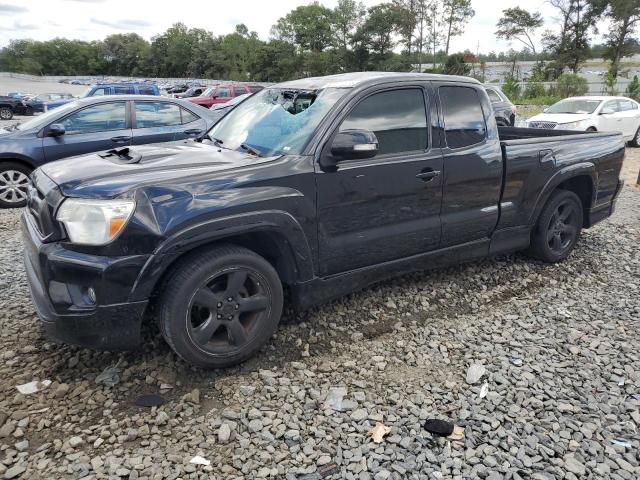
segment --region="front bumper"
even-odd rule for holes
[[[92,348],[116,350],[134,347],[140,343],[140,326],[148,301],[129,302],[128,297],[138,276],[148,257],[144,256],[119,257],[115,258],[84,254],[66,249],[59,243],[42,243],[26,211],[21,220],[24,243],[24,263],[33,303],[48,336],[56,340]],[[92,302],[88,291],[90,287],[96,292],[96,303]]]

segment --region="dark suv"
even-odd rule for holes
[[[256,352],[277,329],[287,289],[292,306],[304,308],[404,272],[433,268],[523,249],[545,262],[560,262],[572,252],[582,230],[609,216],[622,185],[618,179],[625,147],[621,134],[509,128],[498,129],[487,94],[479,82],[465,77],[371,72],[305,79],[274,85],[247,98],[217,123],[200,143],[122,148],[48,164],[34,171],[23,220],[26,270],[34,303],[46,329],[55,339],[101,348],[134,347],[139,341],[144,312],[153,313],[168,344],[185,360],[208,368],[236,364]]]
[[[492,85],[485,85],[485,87],[493,108],[498,126],[508,127],[509,126],[515,126],[517,108],[506,96],[499,87]]]

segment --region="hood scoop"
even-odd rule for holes
[[[142,159],[142,154],[132,151],[131,151],[129,147],[124,148],[116,149],[109,150],[101,154],[97,154],[102,158],[107,159],[115,163],[122,164],[135,164],[139,163]]]

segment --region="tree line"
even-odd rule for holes
[[[263,41],[243,24],[237,25],[233,34],[221,35],[178,23],[148,41],[135,33],[109,35],[103,40],[89,42],[59,38],[47,41],[14,40],[0,51],[0,70],[45,75],[110,75],[144,77],[203,78],[274,82],[298,77],[367,70],[399,71],[417,70],[469,74],[469,62],[535,60],[539,62],[538,75],[544,79],[555,79],[566,69],[576,72],[586,59],[597,53],[611,61],[610,76],[618,77],[621,59],[640,50],[635,34],[640,18],[640,2],[636,0],[550,0],[561,21],[561,30],[556,33],[547,30],[541,33],[543,51],[538,51],[535,40],[544,26],[541,15],[518,7],[504,10],[496,26],[496,36],[521,46],[522,50],[479,55],[479,51],[450,54],[452,39],[463,34],[465,27],[475,14],[470,0],[395,0],[368,8],[354,0],[340,0],[333,10],[316,2],[293,9],[272,27],[269,40]],[[598,18],[608,17],[611,26],[603,46],[590,46],[590,36],[595,33]]]

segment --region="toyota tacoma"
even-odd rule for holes
[[[167,343],[184,359],[201,367],[216,368],[237,364],[254,354],[276,331],[285,298],[296,308],[305,308],[405,272],[435,268],[522,249],[543,262],[564,261],[579,240],[581,231],[610,216],[623,183],[618,178],[626,147],[620,133],[581,133],[570,131],[497,127],[487,92],[479,82],[466,77],[367,72],[297,80],[268,87],[240,104],[201,138],[180,143],[122,148],[50,163],[34,171],[22,223],[25,241],[25,263],[34,305],[47,333],[56,340],[112,350],[138,345],[143,319],[155,318]]]

